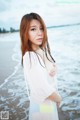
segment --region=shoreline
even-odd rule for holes
[[[15,41],[11,41],[11,43],[9,40],[9,42],[5,40],[5,42],[3,41],[4,42],[0,41],[0,72],[1,70],[0,79],[0,86],[4,81],[4,80],[12,74],[14,70],[14,68],[17,63],[14,61],[12,59],[13,51],[14,53],[13,49],[15,45]]]

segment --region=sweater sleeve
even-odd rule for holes
[[[34,52],[30,52],[30,58],[29,56],[29,52],[26,52],[26,53],[23,58],[23,62],[24,72],[25,79],[26,79],[29,85],[31,93],[34,99],[39,102],[42,102],[49,96],[54,92],[57,90],[50,84],[49,85],[48,78],[48,74],[45,68],[40,65],[44,63],[41,61],[41,64],[40,64],[38,59],[35,53]]]

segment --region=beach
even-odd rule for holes
[[[5,1],[7,0],[1,0],[0,3],[1,7],[0,8],[0,39],[0,120],[6,120],[4,119],[11,120],[28,120],[29,112],[29,107],[30,103],[29,99],[28,94],[30,91],[28,88],[27,83],[24,78],[23,68],[21,64],[21,58],[20,41],[20,37],[19,32],[13,32],[16,30],[20,28],[20,21],[23,15],[28,14],[26,13],[34,12],[39,13],[39,14],[43,19],[47,27],[48,39],[51,49],[51,53],[56,62],[57,66],[57,73],[58,89],[62,99],[61,104],[59,109],[58,107],[59,119],[60,120],[80,120],[80,67],[80,0],[51,0],[53,1],[45,0],[43,1],[39,0],[35,0],[32,4],[32,0],[31,0],[27,2],[26,0],[23,1],[19,0],[17,5],[15,0]],[[7,32],[8,29],[11,32],[3,34],[3,32]]]
[[[0,53],[1,57],[0,64],[0,97],[1,95],[0,104],[0,112],[9,111],[9,120],[23,120],[21,119],[27,120],[28,114],[29,101],[27,95],[24,78],[23,75],[23,73],[22,68],[20,64],[18,58],[17,60],[18,56],[18,51],[16,51],[16,45],[18,44],[16,44],[19,39],[19,38],[15,37],[17,38],[15,40],[11,40],[14,39],[16,34],[12,33],[14,34],[8,34],[0,36]],[[19,75],[21,77],[21,81],[19,77]],[[20,84],[21,86],[23,88],[20,88]],[[8,39],[7,37],[8,35]],[[10,36],[10,40],[9,38]],[[19,42],[18,43],[19,45]],[[20,68],[21,67],[21,70]]]
[[[9,111],[9,120],[28,120],[29,110],[29,103],[28,92],[28,88],[24,79],[23,69],[21,65],[21,61],[20,46],[20,42],[19,33],[10,33],[2,36],[0,36],[0,60],[0,93],[1,97],[0,102],[0,111]],[[61,49],[55,48],[61,44],[60,42],[58,45],[57,40],[59,38],[55,39],[54,44],[53,43],[53,41],[49,41],[51,42],[51,46],[52,52],[53,53],[59,67],[59,72],[58,78],[59,86],[59,91],[63,99],[62,98],[62,102],[60,108],[58,108],[59,116],[59,120],[80,120],[80,112],[79,114],[80,107],[78,107],[80,103],[79,100],[79,95],[78,90],[79,92],[79,87],[80,83],[76,81],[75,80],[76,85],[76,89],[72,89],[67,85],[71,85],[72,83],[73,88],[75,88],[73,82],[74,81],[71,81],[67,83],[66,81],[65,72],[64,74],[60,72],[61,71],[63,72],[65,67],[62,64],[63,60],[63,56],[60,56],[60,54],[58,54]],[[53,33],[51,34],[51,30],[52,32],[55,31],[51,29],[48,31],[49,37],[51,40]],[[65,61],[64,63],[68,68],[67,64],[70,62],[67,55],[67,62],[66,60],[66,56],[64,57]],[[56,32],[59,33],[59,30],[55,30],[57,31],[53,34],[56,35]],[[77,74],[76,78],[79,78],[78,72]],[[71,79],[75,76],[69,76],[70,78]],[[52,46],[53,44],[54,46],[54,50]],[[71,66],[70,68],[73,66],[71,64]],[[76,73],[78,71],[77,69]],[[75,71],[70,71],[73,72]],[[68,89],[67,91],[65,90]],[[73,97],[74,99],[71,98]],[[62,53],[61,55],[63,55]],[[72,69],[68,69],[70,70]],[[61,75],[63,74],[63,76]],[[68,77],[67,75],[67,79]],[[60,31],[61,33],[61,30]]]
[[[15,120],[21,120],[25,117],[23,116],[26,116],[25,120],[27,120],[27,117],[29,113],[28,112],[29,103],[26,93],[27,95],[27,90],[25,95],[24,93],[25,99],[25,103],[24,105],[26,106],[22,106],[20,109],[18,105],[20,102],[20,98],[21,100],[20,96],[21,96],[20,94],[22,93],[17,93],[17,91],[16,89],[18,89],[16,88],[21,86],[16,86],[16,84],[14,84],[14,88],[12,84],[12,90],[10,84],[13,83],[14,83],[14,79],[18,80],[17,79],[18,76],[19,78],[18,74],[14,73],[16,74],[13,74],[14,72],[15,65],[16,67],[18,63],[12,59],[12,55],[16,54],[15,53],[13,54],[15,46],[16,46],[15,41],[9,41],[11,40],[7,41],[6,39],[4,43],[4,41],[0,41],[0,67],[1,74],[0,75],[0,93],[1,97],[0,104],[0,111],[9,111],[9,120],[14,120],[15,117]],[[22,74],[22,79],[24,81],[24,85],[25,83],[23,73],[24,72],[21,70],[19,70],[16,72]],[[26,114],[23,109],[25,108],[27,110]],[[20,90],[20,87],[19,90],[21,91],[18,91],[19,92],[22,91],[20,92],[25,92],[22,90]],[[21,117],[21,115],[20,115],[21,111],[23,112]],[[16,94],[19,94],[17,97]],[[22,73],[20,72],[22,71]],[[15,99],[14,97],[15,95]],[[25,88],[26,90],[26,87]],[[25,114],[27,115],[24,115]]]
[[[15,43],[13,42],[6,42],[6,40],[4,44],[4,42],[0,42],[0,72],[1,70],[0,79],[0,84],[3,83],[6,78],[12,73],[14,69],[13,69],[16,64],[13,60],[12,62],[12,57],[13,51],[12,47],[13,48]]]

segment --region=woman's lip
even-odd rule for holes
[[[44,38],[39,38],[36,40],[42,41],[43,39]]]

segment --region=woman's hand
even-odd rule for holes
[[[62,98],[59,93],[60,101],[56,102],[58,108],[59,108],[62,100]]]
[[[60,107],[60,103],[62,102],[58,102],[56,103],[58,108]]]

